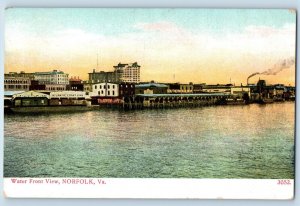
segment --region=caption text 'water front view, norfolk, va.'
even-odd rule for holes
[[[296,11],[284,9],[237,10],[233,9],[38,9],[11,8],[6,10],[5,18],[4,133],[4,177],[103,177],[126,178],[210,178],[294,179],[294,147]]]

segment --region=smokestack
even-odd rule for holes
[[[294,65],[295,63],[294,57],[290,57],[290,58],[282,60],[283,61],[276,63],[278,64],[273,65],[273,67],[265,71],[260,73],[258,72],[256,72],[250,75],[247,79],[247,85],[249,85],[249,79],[254,76],[259,74],[266,75],[275,75],[283,70],[288,68]]]
[[[247,85],[249,85],[249,79],[254,76],[260,74],[259,72],[256,72],[254,73],[249,76],[248,75],[247,81]]]

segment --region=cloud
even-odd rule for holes
[[[173,40],[179,42],[177,41],[187,44],[191,44],[192,42],[192,33],[186,29],[172,22],[166,21],[158,21],[160,22],[144,23],[139,23],[133,26],[136,28],[144,32],[151,33],[151,32],[158,33],[159,33],[160,37],[167,40]]]
[[[147,80],[168,78],[172,80],[174,71],[176,71],[176,76],[195,81],[201,77],[210,78],[217,76],[229,76],[239,78],[244,74],[246,79],[249,73],[256,71],[261,72],[268,68],[280,59],[293,56],[295,52],[296,24],[287,24],[279,27],[252,25],[246,27],[241,31],[219,34],[200,31],[196,32],[185,28],[172,22],[163,21],[149,23],[143,22],[132,26],[140,32],[133,31],[128,33],[122,33],[111,35],[104,35],[74,28],[56,31],[47,36],[38,36],[24,30],[17,25],[12,25],[7,29],[5,41],[6,46],[5,51],[11,56],[5,65],[17,64],[34,66],[39,61],[37,68],[42,69],[43,63],[47,62],[50,66],[55,62],[62,70],[66,70],[64,66],[68,67],[71,74],[76,69],[84,69],[84,73],[91,71],[96,66],[96,56],[99,51],[101,68],[111,69],[113,65],[119,62],[129,62],[138,61],[143,67],[142,78]],[[159,77],[158,71],[164,71],[170,77]],[[16,53],[21,53],[22,58],[15,59]]]
[[[252,25],[245,28],[245,33],[247,33],[250,37],[251,35],[255,36],[268,37],[276,35],[291,35],[295,34],[295,24],[285,24],[284,26],[280,28],[276,28],[268,26],[260,26]]]

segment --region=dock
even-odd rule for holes
[[[233,97],[229,94],[219,93],[202,93],[200,94],[138,94],[133,98],[124,98],[122,106],[125,109],[132,109],[155,108],[167,108],[188,107],[196,107],[214,105],[226,104],[227,100]]]

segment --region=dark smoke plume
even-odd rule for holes
[[[276,64],[271,68],[265,71],[260,73],[258,72],[256,72],[250,75],[247,79],[247,83],[248,85],[249,81],[250,78],[259,74],[264,75],[275,75],[283,70],[288,68],[294,65],[295,63],[294,57],[292,57],[288,59],[285,59],[282,61]]]

